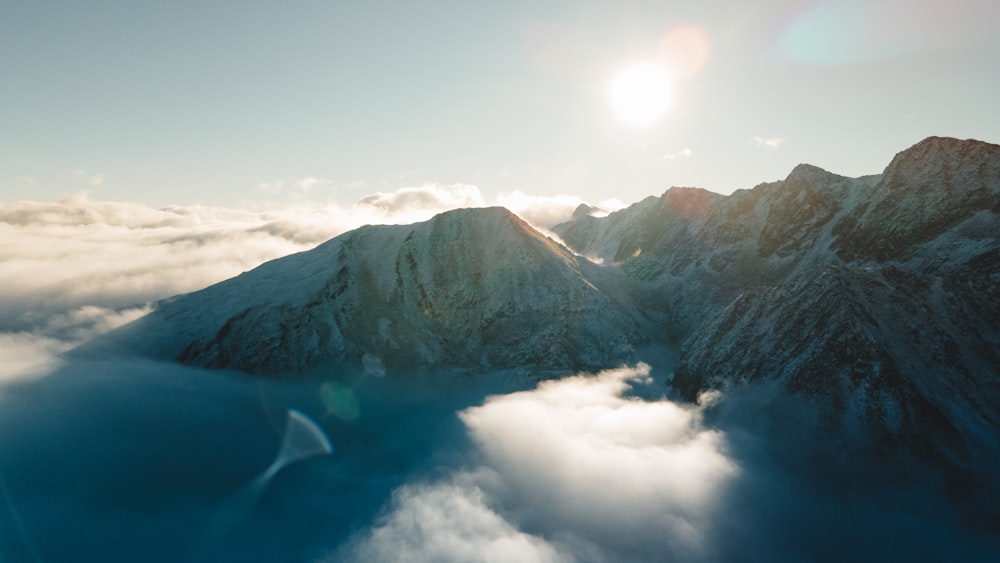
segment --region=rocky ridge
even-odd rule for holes
[[[881,176],[850,179],[800,164],[784,181],[766,184],[722,198],[700,194],[694,207],[690,190],[673,188],[663,195],[604,218],[577,219],[553,229],[580,253],[598,252],[620,267],[664,318],[681,327],[682,350],[672,385],[690,401],[706,390],[769,389],[776,401],[796,397],[877,437],[875,447],[921,459],[932,458],[947,464],[988,466],[995,462],[1000,416],[1000,145],[932,137],[897,155]],[[669,224],[658,238],[637,234],[635,225]]]

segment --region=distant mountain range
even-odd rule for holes
[[[808,165],[797,166],[786,179],[724,196],[697,188],[674,188],[602,217],[583,205],[571,220],[552,229],[563,241],[555,242],[503,208],[460,209],[408,226],[367,226],[330,240],[313,250],[279,259],[201,291],[164,300],[149,315],[87,347],[92,352],[109,346],[210,368],[230,368],[263,375],[308,373],[343,364],[375,369],[522,369],[548,373],[600,369],[635,360],[645,346],[668,345],[681,349],[672,386],[690,401],[706,390],[765,389],[776,397],[796,397],[874,431],[876,442],[911,456],[965,466],[996,459],[1000,408],[1000,146],[977,141],[931,137],[896,155],[882,174],[851,179]]]

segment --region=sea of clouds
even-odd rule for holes
[[[152,301],[195,290],[240,274],[272,259],[311,248],[339,234],[366,224],[402,224],[427,220],[438,213],[460,207],[505,206],[542,230],[567,219],[582,201],[572,195],[537,197],[518,192],[502,194],[489,203],[474,185],[427,185],[370,195],[353,204],[318,203],[257,210],[199,206],[173,206],[157,209],[136,203],[93,201],[84,194],[75,194],[54,202],[21,201],[0,205],[0,354],[6,360],[0,368],[0,380],[22,373],[86,339],[143,315]],[[618,201],[603,202],[610,209],[622,207]]]
[[[826,470],[812,460],[829,458],[833,445],[801,420],[771,416],[748,400],[711,394],[696,405],[677,402],[644,364],[538,383],[486,372],[460,380],[400,374],[330,373],[324,380],[275,380],[134,359],[69,360],[60,353],[144,314],[154,301],[228,278],[272,258],[307,249],[359,224],[420,221],[448,208],[487,203],[471,186],[428,186],[369,196],[357,204],[259,210],[183,207],[158,209],[73,196],[54,203],[23,202],[0,205],[0,449],[0,560],[7,561],[499,561],[938,560],[991,560],[1000,552],[992,531],[970,525],[953,505],[909,482],[870,478],[874,468],[845,449],[840,462],[854,470]],[[279,452],[289,408],[309,416],[329,437],[334,452],[283,468],[245,512],[231,514],[233,503]],[[568,217],[580,200],[513,195],[505,202],[542,229]]]

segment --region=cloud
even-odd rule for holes
[[[0,333],[8,335],[7,342],[25,338],[22,332],[45,329],[54,315],[65,315],[89,306],[115,311],[182,293],[194,291],[239,274],[272,259],[308,249],[346,231],[367,224],[409,223],[426,220],[441,212],[458,207],[483,206],[488,204],[474,185],[425,185],[369,195],[356,204],[306,203],[257,210],[202,206],[169,206],[158,210],[137,203],[92,201],[82,192],[51,202],[23,201],[0,205],[0,307]],[[572,196],[533,197],[516,192],[502,195],[495,200],[542,228],[568,219],[580,199]],[[57,350],[48,333],[43,333],[37,342],[23,350]],[[301,180],[303,186],[319,185],[327,181],[312,177]],[[280,190],[284,185],[279,182],[265,187]],[[76,170],[76,176],[86,178],[85,170]]]
[[[94,186],[102,185],[106,179],[106,175],[102,173],[96,173],[90,174],[82,169],[74,169],[72,173],[74,177],[85,180],[89,185]]]
[[[353,540],[334,559],[359,560],[397,560],[406,559],[448,561],[478,560],[486,552],[490,560],[509,561],[711,559],[712,547],[706,532],[725,484],[739,475],[738,466],[725,455],[725,439],[722,433],[702,427],[700,410],[663,400],[649,402],[627,396],[632,385],[648,383],[649,366],[606,371],[594,376],[582,375],[538,384],[537,389],[492,397],[482,405],[459,413],[474,444],[478,467],[460,470],[438,483],[405,486],[396,492],[390,507],[369,532]]]
[[[561,555],[542,538],[521,532],[486,505],[487,496],[475,483],[475,475],[458,474],[453,481],[424,485],[406,485],[393,493],[392,510],[364,541],[349,544],[343,551],[350,553],[349,559],[359,561],[408,561],[419,563],[481,561],[510,562],[570,562],[569,558]]]
[[[578,206],[587,202],[576,196],[567,194],[550,196],[533,196],[520,191],[499,194],[496,199],[496,204],[505,207],[521,217],[532,225],[545,231],[555,225],[569,220]],[[616,199],[608,199],[598,202],[595,206],[600,210],[594,214],[598,216],[627,207],[624,203]]]
[[[59,355],[95,336],[123,325],[144,315],[149,311],[149,307],[135,307],[116,310],[91,306],[85,306],[62,313],[58,313],[47,317],[29,331],[0,332],[0,356],[5,359],[0,365],[0,382],[36,377],[52,371],[58,363],[56,359]]]
[[[690,147],[685,147],[678,151],[662,155],[661,158],[663,160],[676,160],[682,158],[687,158],[693,156],[694,153]]]
[[[538,228],[545,229],[569,219],[577,206],[584,202],[581,198],[571,195],[533,196],[517,190],[498,194],[492,201],[488,201],[476,186],[465,184],[444,185],[431,183],[415,187],[406,187],[389,193],[377,192],[363,198],[358,203],[359,207],[369,207],[378,214],[399,219],[408,218],[409,222],[425,220],[440,212],[461,207],[482,207],[492,205],[503,206]],[[601,207],[611,211],[625,206],[617,200],[609,200],[601,203],[612,207]]]
[[[270,417],[290,407],[318,408],[327,392],[352,392],[351,411],[318,418],[337,447],[337,454],[316,464],[282,471],[260,505],[213,559],[313,560],[328,552],[333,560],[658,561],[737,560],[748,556],[774,561],[884,559],[995,560],[1000,548],[988,529],[969,526],[959,502],[931,490],[939,475],[926,468],[859,456],[843,438],[806,424],[811,408],[795,396],[783,411],[732,390],[699,406],[636,398],[637,391],[659,398],[668,388],[649,380],[645,365],[543,382],[535,388],[485,398],[507,374],[484,373],[449,387],[445,373],[415,381],[412,374],[386,373],[375,361],[355,390],[354,382],[268,381],[169,364],[110,358],[93,364],[57,356],[77,344],[143,315],[148,301],[203,287],[279,256],[306,249],[360,224],[418,221],[455,206],[488,203],[474,185],[428,185],[375,194],[354,205],[322,203],[253,210],[200,206],[153,208],[134,203],[94,202],[81,193],[53,202],[0,203],[0,463],[5,509],[0,512],[0,560],[31,559],[21,546],[40,550],[44,559],[135,560],[145,549],[173,560],[192,560],[204,553],[204,532],[222,500],[267,466],[281,433]],[[495,198],[538,225],[558,221],[581,201],[571,196],[534,197],[515,191]],[[983,505],[995,508],[996,491],[982,489]],[[108,529],[130,541],[104,541]],[[608,211],[621,202],[599,202]]]
[[[779,147],[785,143],[785,139],[777,137],[769,137],[753,136],[750,140],[755,146],[765,148],[774,149]]]
[[[307,193],[311,191],[314,187],[322,185],[328,185],[332,184],[332,181],[325,178],[319,178],[310,176],[298,180],[294,183],[302,192]]]
[[[377,192],[361,199],[358,204],[369,206],[389,215],[400,214],[420,213],[424,211],[438,212],[442,210],[463,207],[481,207],[486,205],[478,187],[466,184],[439,185],[435,184],[425,184],[420,186],[402,188],[392,192]]]
[[[533,225],[543,228],[548,228],[565,221],[571,217],[574,210],[584,201],[578,197],[570,195],[540,196],[533,196],[520,191],[499,194],[496,200],[497,204],[507,208]]]
[[[259,230],[264,226],[289,217],[283,215],[201,207],[153,209],[137,204],[90,201],[81,194],[52,203],[20,202],[0,207],[0,284],[5,288],[0,298],[0,330],[23,330],[46,323],[46,317],[90,305],[115,309],[201,288],[238,274],[267,260],[302,250],[335,234],[336,226],[306,242]]]
[[[326,186],[335,183],[331,180],[326,178],[310,176],[292,179],[277,179],[259,182],[257,186],[258,191],[271,195],[275,195],[286,194],[296,196],[301,196],[305,194],[309,194],[315,188],[319,186]]]

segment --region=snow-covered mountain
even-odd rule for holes
[[[655,308],[649,315],[672,320],[684,344],[672,385],[691,401],[708,388],[772,393],[775,402],[795,398],[876,439],[875,447],[964,466],[988,467],[996,462],[1000,412],[1000,145],[931,137],[896,156],[881,176],[848,179],[802,164],[784,180],[723,197],[696,190],[675,188],[605,218],[581,217],[553,229],[575,250],[617,264],[638,289],[639,300]]]
[[[914,458],[943,460],[961,466],[994,463],[1000,416],[1000,145],[931,137],[898,154],[881,175],[849,179],[810,165],[799,165],[784,179],[725,196],[694,188],[673,188],[604,217],[585,206],[554,230],[569,248],[546,237],[502,208],[456,210],[412,226],[368,226],[333,239],[311,251],[283,258],[201,291],[160,302],[153,313],[89,346],[90,352],[112,346],[192,364],[266,374],[310,372],[333,364],[358,364],[370,368],[528,368],[541,371],[609,368],[634,359],[636,350],[650,343],[681,347],[672,385],[691,401],[708,389],[768,391],[778,400],[800,400],[848,425],[859,425],[879,443]]]
[[[622,284],[622,275],[576,256],[502,207],[448,211],[426,222],[405,226],[368,226],[337,237],[312,250],[273,261],[230,280],[159,303],[154,312],[94,346],[114,346],[212,368],[231,368],[262,374],[306,372],[333,364],[348,363],[365,364],[368,368],[473,367],[512,368],[526,366],[552,370],[592,369],[620,363],[649,337],[642,318]]]

